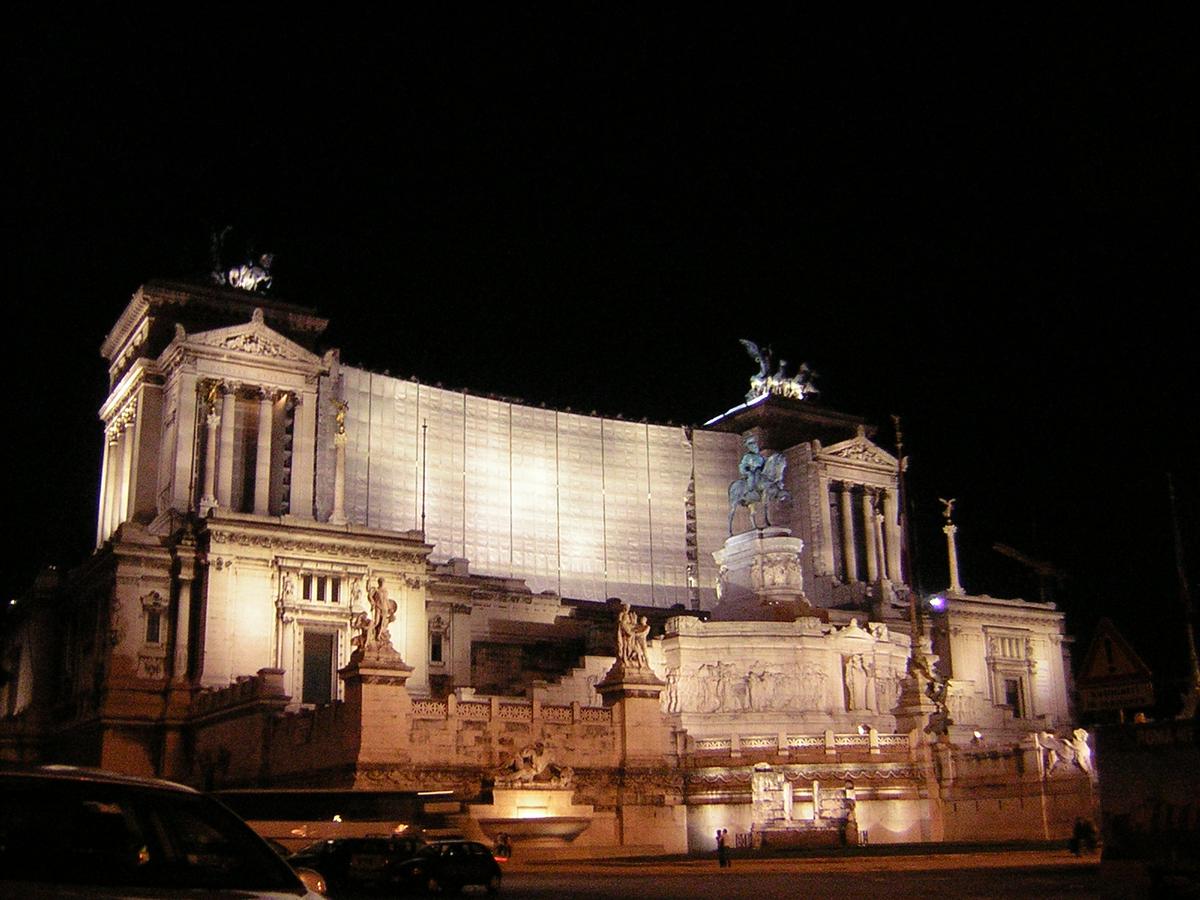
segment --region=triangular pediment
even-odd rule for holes
[[[868,439],[864,434],[860,433],[853,438],[821,449],[819,456],[826,459],[835,459],[887,467],[895,470],[898,461],[895,457]]]
[[[284,362],[295,362],[310,365],[320,365],[321,359],[290,339],[264,324],[261,310],[256,309],[250,322],[182,336],[185,343],[194,348],[202,347],[272,359]]]

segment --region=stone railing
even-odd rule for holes
[[[284,669],[263,668],[255,676],[242,676],[227,687],[202,691],[196,694],[192,702],[192,713],[196,716],[206,716],[235,709],[258,702],[266,702],[270,705],[282,708],[289,699],[284,691],[283,681]]]
[[[732,735],[728,737],[702,737],[690,742],[690,749],[697,755],[737,755],[763,753],[784,756],[795,754],[821,753],[832,757],[842,753],[865,753],[873,755],[909,755],[910,741],[908,734],[880,734],[871,729],[866,733],[836,734],[830,730],[818,735],[773,734],[767,735]]]
[[[612,725],[612,709],[598,707],[588,707],[575,703],[564,705],[543,704],[536,700],[529,702],[502,701],[494,697],[487,700],[460,700],[452,695],[444,699],[415,699],[412,703],[412,714],[414,719],[427,720],[457,720],[480,722],[492,721],[529,723],[538,722],[557,724],[590,723]]]

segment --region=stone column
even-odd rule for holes
[[[291,515],[307,519],[313,518],[314,512],[313,488],[317,426],[317,395],[315,387],[295,394],[295,403],[292,454],[292,472],[290,504]]]
[[[832,525],[830,507],[830,484],[828,479],[823,473],[818,476],[818,491],[819,501],[818,508],[821,538],[819,544],[821,571],[817,574],[830,575],[837,575],[834,571],[834,559],[832,535]]]
[[[898,512],[897,492],[893,489],[889,488],[884,491],[883,504],[885,521],[884,530],[888,580],[899,583],[903,580],[900,558],[900,526]]]
[[[955,535],[957,530],[956,526],[952,524],[947,524],[942,529],[947,538],[949,570],[949,582],[948,593],[955,594],[963,594],[964,590],[959,580],[959,573]]]
[[[171,505],[180,510],[190,509],[196,500],[204,450],[203,441],[197,441],[197,413],[202,410],[204,401],[199,389],[199,380],[194,372],[179,373],[177,384],[169,385],[170,394],[178,398],[175,417],[176,427],[175,445],[166,452],[173,453],[173,458],[162,462],[171,468]]]
[[[269,515],[270,487],[274,398],[274,392],[263,388],[260,392],[259,415],[256,454],[255,489],[253,511],[259,515]]]
[[[847,584],[858,580],[857,557],[853,531],[852,484],[844,481],[841,485],[840,505],[842,533],[844,576]]]
[[[223,392],[220,422],[220,444],[218,456],[217,491],[217,501],[219,506],[228,510],[232,504],[233,461],[235,444],[235,431],[234,427],[236,403],[236,392],[233,385],[226,385]]]
[[[880,580],[887,579],[886,562],[886,555],[883,530],[884,515],[876,511],[872,517],[872,539],[875,545],[878,564],[878,576]]]
[[[217,456],[217,429],[221,418],[214,408],[210,408],[206,418],[206,433],[204,457],[204,486],[200,504],[200,514],[205,515],[212,509],[217,506],[217,499],[215,495],[215,483]]]
[[[111,463],[109,479],[107,487],[106,522],[105,530],[106,538],[112,535],[120,521],[119,513],[121,473],[123,467],[122,456],[124,447],[121,438],[122,433],[119,426],[114,426],[110,440],[111,452]]]
[[[130,496],[132,492],[132,482],[133,474],[132,467],[134,452],[134,439],[132,423],[128,421],[122,429],[120,438],[121,454],[121,466],[117,507],[117,515],[114,529],[129,518]]]
[[[175,614],[174,647],[172,670],[172,681],[176,683],[186,683],[189,677],[190,627],[191,603],[194,580],[197,576],[196,568],[195,543],[189,532],[181,541],[178,548],[179,555],[178,593]]]
[[[877,582],[879,577],[875,538],[873,493],[865,487],[862,496],[862,517],[866,558],[867,582],[872,583]]]
[[[335,453],[335,470],[333,508],[329,520],[330,524],[343,525],[347,523],[344,505],[345,483],[345,468],[347,436],[343,430],[334,435]]]
[[[108,510],[109,480],[111,476],[111,469],[112,444],[105,432],[97,521],[97,531],[96,546],[100,547],[108,535]]]

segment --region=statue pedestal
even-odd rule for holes
[[[352,722],[358,725],[358,748],[357,759],[359,763],[405,761],[409,755],[412,703],[405,683],[413,671],[389,642],[371,642],[353,653],[349,664],[338,672],[345,682],[345,708]]]
[[[823,617],[808,602],[804,593],[801,554],[805,542],[792,536],[789,528],[769,527],[731,536],[713,556],[719,567],[719,600],[710,617],[715,621],[789,621],[808,616]]]
[[[604,706],[613,710],[613,724],[618,736],[618,750],[621,764],[661,765],[664,757],[671,749],[670,733],[661,711],[659,698],[666,685],[649,666],[637,666],[618,660],[595,688],[602,698]]]

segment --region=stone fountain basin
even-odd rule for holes
[[[587,816],[548,816],[544,817],[486,818],[477,819],[480,827],[488,837],[494,840],[500,833],[507,833],[512,840],[528,844],[539,841],[562,842],[570,842],[590,826],[592,819]]]

